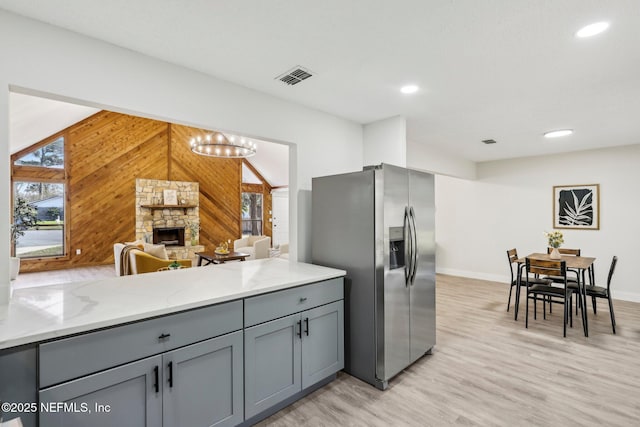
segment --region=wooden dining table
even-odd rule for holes
[[[587,272],[590,283],[594,284],[594,272],[593,265],[596,258],[592,257],[588,257],[567,255],[561,255],[561,260],[566,262],[566,268],[578,271],[577,279],[581,302],[581,315],[585,337],[588,337],[588,323],[586,311],[586,276]],[[525,257],[517,259],[518,267],[518,279],[520,282],[522,275],[522,270],[526,265],[526,258],[550,261],[559,261],[556,259],[552,259],[548,253],[532,253]],[[520,290],[520,283],[518,283],[516,295],[515,320],[517,320]]]

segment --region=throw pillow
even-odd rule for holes
[[[157,245],[146,243],[144,243],[144,252],[159,258],[166,260],[168,259],[168,255],[166,250],[165,245],[161,244]]]

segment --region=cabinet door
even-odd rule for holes
[[[302,389],[306,388],[315,383],[344,368],[344,320],[343,301],[338,301],[333,303],[303,312],[302,319],[303,336],[302,341]]]
[[[248,419],[301,390],[301,365],[300,314],[296,314],[245,329],[245,418]]]
[[[87,426],[98,427],[122,426],[141,427],[156,427],[162,425],[162,388],[161,355],[148,358],[42,390],[39,394],[40,402],[46,405],[50,410],[40,412],[40,427],[83,427]]]
[[[164,377],[163,414],[164,427],[174,427],[187,426],[194,427],[227,426],[237,425],[243,421],[243,331],[239,331],[163,354]]]

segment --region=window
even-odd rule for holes
[[[57,135],[51,138],[26,149],[13,156],[12,184],[13,196],[13,206],[25,206],[30,213],[30,219],[29,224],[35,224],[24,229],[21,236],[17,236],[13,249],[16,256],[26,258],[60,257],[66,255],[65,205],[66,177],[64,156],[65,150],[65,139],[63,135]],[[20,219],[14,221],[19,224]]]
[[[42,146],[26,154],[15,160],[14,164],[18,166],[30,166],[61,169],[64,168],[64,137],[60,136],[48,145]]]
[[[18,237],[15,243],[15,255],[21,258],[36,258],[54,256],[61,256],[65,254],[64,245],[65,240],[64,201],[64,184],[60,183],[15,181],[14,186],[14,207],[20,198],[35,209],[36,218],[36,226],[24,230],[22,236]]]
[[[263,223],[263,196],[259,193],[242,193],[242,236],[253,235],[262,235]]]

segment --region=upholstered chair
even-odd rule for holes
[[[271,237],[262,235],[260,236],[248,236],[234,241],[234,252],[240,252],[249,254],[248,259],[254,259],[269,258],[269,250],[271,242]]]

